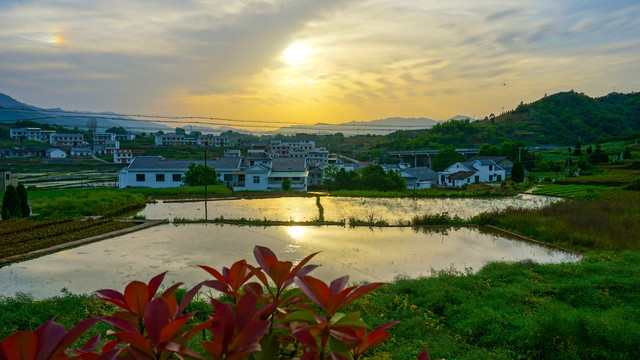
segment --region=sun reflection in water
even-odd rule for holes
[[[306,232],[305,228],[301,226],[292,226],[287,228],[287,230],[292,239],[297,240],[304,236]]]

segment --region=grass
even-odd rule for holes
[[[356,304],[355,309],[363,312],[363,319],[374,326],[392,320],[402,321],[392,331],[392,338],[382,344],[376,355],[380,359],[414,359],[421,349],[428,348],[433,358],[478,359],[635,359],[640,357],[640,349],[637,345],[640,338],[640,289],[637,285],[640,280],[640,254],[635,252],[620,253],[592,252],[579,262],[554,265],[540,265],[527,261],[512,264],[500,263],[488,264],[476,275],[467,275],[454,271],[440,272],[431,278],[415,279],[399,279]]]
[[[180,186],[182,187],[160,188],[129,188],[120,190],[129,193],[138,194],[142,195],[146,198],[150,197],[157,198],[173,198],[196,197],[204,196],[205,189],[204,186]],[[210,197],[231,196],[234,191],[223,185],[209,185],[207,188],[207,196]]]
[[[123,191],[119,189],[105,188],[99,189],[70,189],[29,191],[28,195],[32,208],[32,212],[42,218],[76,218],[86,216],[100,215],[109,217],[125,213],[125,212],[144,207],[145,203],[145,199],[141,194]]]
[[[438,188],[417,190],[395,191],[390,191],[386,192],[382,191],[364,190],[343,190],[331,191],[328,195],[338,197],[361,197],[384,198],[459,198],[482,197],[489,197],[512,196],[516,195],[519,191],[525,189],[524,185],[499,187],[501,186],[492,186],[485,184],[475,184],[462,189]]]
[[[384,227],[389,226],[389,224],[386,220],[382,219],[375,219],[373,215],[370,215],[368,219],[361,219],[354,217],[349,217],[349,225],[350,227],[361,226],[369,226]]]
[[[572,198],[594,198],[600,196],[603,191],[608,191],[617,189],[617,187],[592,185],[565,185],[543,184],[538,186],[533,192],[535,194],[544,195],[548,195]]]
[[[350,306],[350,311],[360,311],[364,321],[374,326],[390,321],[401,321],[390,330],[392,336],[369,355],[377,359],[414,359],[426,347],[433,358],[474,359],[640,359],[640,349],[637,345],[640,338],[640,287],[640,252],[590,252],[578,263],[541,265],[526,261],[514,263],[491,263],[474,275],[451,270],[434,273],[430,278],[410,279],[401,278],[359,299]],[[37,301],[22,293],[14,298],[0,297],[0,339],[18,330],[32,330],[54,316],[68,329],[83,318],[113,314],[113,308],[89,295],[74,295],[64,292],[61,296]],[[204,299],[192,303],[188,310],[210,311],[210,304]],[[99,333],[104,334],[108,327],[100,322],[82,340]]]
[[[640,251],[640,192],[618,189],[614,190],[602,190],[596,195],[578,200],[559,202],[545,208],[532,210],[516,209],[511,209],[489,214],[482,214],[472,219],[477,223],[494,225],[528,237],[554,244],[583,251],[588,249],[611,250],[633,250]]]

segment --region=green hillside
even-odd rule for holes
[[[437,148],[445,146],[456,146],[463,147],[478,146],[484,143],[498,144],[504,141],[523,141],[529,145],[573,145],[580,139],[584,144],[608,137],[635,134],[640,132],[640,93],[632,93],[626,94],[614,93],[598,98],[592,98],[581,93],[571,91],[551,95],[529,104],[522,103],[512,110],[493,118],[471,123],[467,121],[452,121],[440,124],[427,131],[405,131],[391,134],[377,144],[377,147],[389,150],[397,150],[423,148]]]

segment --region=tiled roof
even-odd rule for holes
[[[306,158],[275,158],[272,162],[272,171],[306,171],[307,166],[306,165]]]
[[[475,174],[477,172],[471,171],[459,171],[449,176],[449,179],[455,180],[458,179],[465,179]]]
[[[402,171],[403,174],[408,174],[415,178],[419,180],[435,180],[439,177],[438,176],[437,172],[434,171],[428,167],[419,167],[415,168],[407,168]]]

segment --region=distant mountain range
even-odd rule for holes
[[[150,121],[143,121],[109,112],[90,112],[68,111],[59,108],[47,109],[37,107],[20,102],[7,95],[0,93],[0,122],[9,123],[21,120],[31,120],[43,123],[73,128],[87,129],[91,127],[94,119],[97,130],[105,130],[112,127],[122,127],[132,132],[150,132],[161,131],[168,132],[173,131],[174,127]],[[338,124],[317,123],[312,125],[297,125],[284,127],[271,131],[248,130],[225,126],[213,127],[199,126],[182,126],[188,131],[199,131],[205,133],[232,131],[257,135],[267,135],[305,133],[321,135],[325,134],[342,133],[346,136],[365,135],[385,135],[400,130],[421,130],[428,129],[441,122],[426,118],[412,118],[392,117],[383,119],[368,121],[354,121]],[[446,121],[452,120],[471,119],[467,116],[458,115]]]

